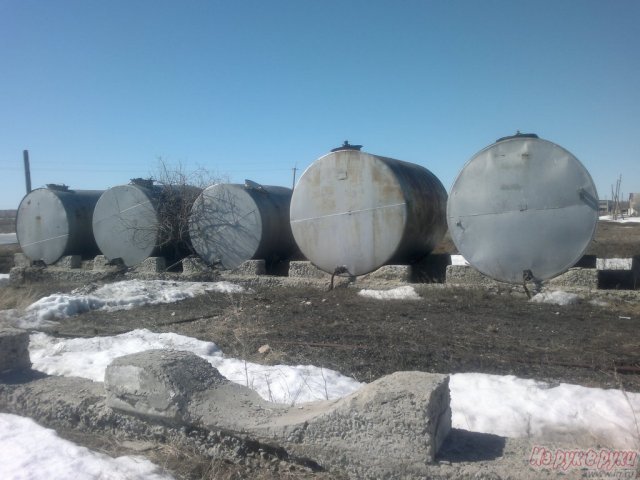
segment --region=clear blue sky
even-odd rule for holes
[[[436,1],[238,0],[232,1],[0,0],[0,209],[16,208],[25,191],[21,151],[30,150],[33,188],[49,183],[65,183],[76,189],[105,189],[155,172],[158,157],[190,169],[204,167],[241,183],[246,177],[263,184],[291,186],[293,166],[302,169],[346,139],[363,145],[366,151],[420,164],[435,172],[448,190],[460,169],[480,149],[517,130],[536,133],[567,148],[583,162],[592,175],[601,198],[610,197],[611,185],[621,173],[623,192],[640,192],[640,0]]]

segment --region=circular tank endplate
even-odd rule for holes
[[[65,206],[55,193],[47,189],[35,189],[23,198],[19,206],[16,221],[16,232],[19,244],[24,254],[32,260],[41,260],[48,264],[53,264],[63,255],[68,245],[70,232],[69,222]]]
[[[326,155],[317,160],[303,173],[292,195],[290,214],[291,227],[295,240],[305,257],[320,269],[330,274],[343,265],[351,275],[362,275],[377,269],[391,259],[401,243],[407,217],[405,200],[401,186],[391,169],[376,156],[353,150],[341,150]]]
[[[555,144],[542,139],[513,137],[489,146],[474,156],[465,166],[455,181],[448,199],[447,220],[452,239],[460,252],[472,266],[487,276],[502,282],[521,284],[524,276],[532,275],[534,280],[548,280],[572,267],[581,257],[593,238],[598,218],[598,197],[593,181],[585,168],[570,152]]]
[[[195,250],[204,261],[211,265],[219,265],[224,269],[234,269],[244,262],[253,258],[259,247],[262,240],[262,219],[257,204],[243,186],[231,184],[217,184],[206,188],[196,200],[192,208],[189,224],[189,231],[192,244]]]
[[[156,247],[158,235],[158,218],[156,210],[150,198],[144,190],[134,185],[123,185],[114,187],[105,191],[96,204],[93,217],[93,227],[95,239],[98,246],[107,259],[112,260],[119,258],[128,266],[135,266],[151,256]]]

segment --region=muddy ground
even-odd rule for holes
[[[326,285],[306,286],[289,283],[285,288],[253,284],[251,294],[209,294],[174,304],[144,307],[129,311],[87,313],[63,321],[50,332],[56,335],[75,337],[118,334],[137,328],[146,328],[158,332],[173,332],[215,342],[227,355],[270,364],[310,364],[334,369],[366,383],[398,370],[417,370],[442,373],[471,372],[509,374],[551,382],[565,382],[595,387],[618,388],[640,393],[640,303],[636,292],[604,292],[583,295],[582,303],[563,307],[529,302],[521,290],[464,289],[439,285],[416,285],[420,300],[378,301],[357,295],[361,287],[357,283],[327,292]],[[588,252],[603,257],[640,255],[640,224],[613,224],[600,222],[596,239]],[[51,291],[67,291],[79,285],[39,285],[5,288],[0,303],[0,309],[22,306]],[[277,472],[267,469],[258,471],[225,464],[223,478],[278,478]],[[180,467],[181,452],[176,451],[172,469],[191,478],[200,478],[190,470]],[[117,453],[117,442],[109,448],[96,439],[85,438],[84,443]],[[257,350],[267,343],[271,348],[270,354],[260,355]],[[286,477],[302,478],[292,471]],[[314,476],[308,472],[298,472],[304,476]]]

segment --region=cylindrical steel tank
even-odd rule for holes
[[[171,262],[190,254],[188,232],[186,220],[192,204],[201,190],[188,186],[155,185],[152,181],[136,179],[131,184],[112,187],[103,193],[96,205],[93,217],[93,230],[98,247],[108,260],[121,259],[126,266],[135,266],[151,256],[164,256]]]
[[[207,187],[194,202],[189,222],[189,231],[193,247],[199,256],[210,265],[218,265],[224,269],[232,269],[238,267],[242,262],[252,259],[263,259],[268,263],[272,263],[290,258],[297,250],[291,231],[289,220],[289,208],[292,190],[288,188],[275,186],[263,186],[247,180],[244,185],[234,184],[217,184]]]
[[[422,166],[359,151],[345,143],[345,147],[337,149],[315,161],[302,175],[293,193],[290,213],[293,235],[303,255],[319,268],[329,273],[340,271],[353,275],[363,275],[389,263],[411,263],[419,260],[429,253],[442,238],[446,230],[446,190],[436,176]]]
[[[79,255],[87,257],[99,254],[91,226],[93,211],[102,191],[70,190],[65,186],[49,185],[48,188],[35,189],[25,196],[19,206],[16,219],[16,230],[18,241],[24,254],[32,260],[41,260],[48,264],[53,264],[64,255]]]
[[[472,157],[459,174],[450,192],[447,210],[447,220],[452,239],[460,252],[472,266],[486,275],[499,281],[521,284],[524,279],[545,280],[564,272],[579,260],[593,238],[598,218],[598,199],[596,189],[588,172],[575,156],[560,146],[539,138],[534,134],[518,134],[514,136],[501,138]]]

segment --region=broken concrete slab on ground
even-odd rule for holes
[[[310,403],[298,406],[284,406],[265,401],[252,390],[227,380],[213,367],[196,355],[188,352],[152,350],[118,358],[108,367],[105,379],[108,406],[128,413],[173,421],[179,420],[195,426],[246,434],[261,442],[283,446],[292,455],[308,458],[330,470],[344,471],[355,477],[414,476],[427,475],[427,469],[451,429],[451,417],[448,376],[421,372],[398,372],[375,381],[343,399]]]

